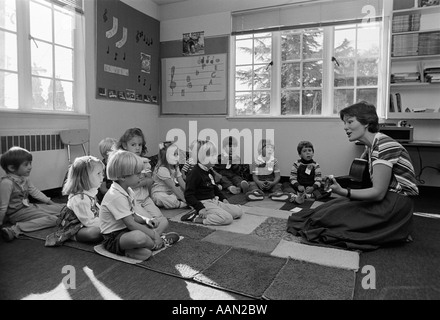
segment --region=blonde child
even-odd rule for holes
[[[155,204],[159,207],[163,207],[167,209],[179,208],[183,208],[187,207],[184,196],[185,186],[179,167],[179,149],[173,142],[167,141],[159,145],[159,149],[158,162],[153,173],[153,179],[154,183],[152,188],[152,192],[151,196]],[[178,187],[175,183],[175,179],[178,183]]]
[[[249,184],[240,174],[241,159],[237,151],[238,144],[237,139],[231,136],[227,136],[223,141],[223,148],[222,152],[218,157],[218,161],[214,167],[215,171],[219,173],[222,177],[221,181],[222,189],[227,190],[232,194],[237,194],[241,192],[247,193],[249,189]]]
[[[274,146],[271,140],[264,139],[260,142],[258,151],[259,153],[257,159],[253,162],[252,175],[253,180],[250,184],[250,190],[247,194],[248,200],[260,200],[264,199],[264,192],[270,192],[269,197],[273,200],[286,201],[289,197],[289,195],[282,192],[282,185],[280,182],[280,170],[278,161],[274,156]]]
[[[75,159],[74,163],[69,168],[67,179],[63,187],[62,194],[68,195],[67,208],[69,209],[63,219],[67,224],[61,223],[58,230],[54,233],[47,236],[45,246],[52,246],[59,245],[70,238],[79,242],[98,242],[102,240],[102,236],[100,232],[99,211],[99,206],[97,203],[96,195],[103,180],[105,166],[98,158],[91,156],[83,156]]]
[[[182,221],[197,223],[207,225],[227,225],[232,223],[234,219],[239,219],[243,214],[242,206],[230,204],[217,186],[213,176],[212,169],[213,165],[217,162],[217,151],[215,145],[209,141],[199,141],[197,145],[197,155],[193,156],[197,158],[198,162],[188,175],[186,183],[185,198],[188,205],[195,209],[181,217]]]
[[[104,238],[103,245],[109,252],[128,257],[141,260],[146,260],[152,255],[152,251],[160,249],[165,245],[171,245],[179,240],[179,235],[174,232],[162,235],[155,227],[157,226],[155,219],[149,219],[140,215],[135,211],[140,207],[136,205],[135,194],[131,188],[139,184],[144,166],[142,159],[131,152],[121,150],[117,150],[110,155],[107,167],[107,175],[113,182],[109,190],[104,197],[101,207],[100,216],[100,228]]]
[[[55,226],[59,215],[63,205],[55,203],[34,186],[28,178],[32,168],[32,162],[33,156],[29,151],[20,147],[12,147],[2,155],[0,162],[2,169],[6,172],[5,176],[1,178],[0,185],[0,231],[2,236],[5,241],[11,241],[18,237],[23,232],[29,232]],[[44,204],[29,203],[29,195]],[[14,224],[10,227],[2,227],[7,222]]]
[[[99,148],[100,153],[102,157],[102,162],[105,166],[107,165],[108,157],[109,153],[113,151],[116,148],[117,140],[113,138],[108,137],[101,140],[98,146]],[[97,198],[99,203],[102,201],[103,197],[108,190],[112,182],[111,180],[107,179],[106,173],[104,168],[103,173],[104,171],[104,176],[101,185],[98,190]]]
[[[131,187],[136,196],[137,205],[140,207],[137,211],[138,213],[147,218],[155,218],[158,223],[158,229],[163,233],[169,224],[167,219],[163,215],[159,208],[155,204],[150,196],[150,190],[153,184],[152,173],[150,162],[146,155],[147,151],[146,142],[143,132],[138,128],[130,128],[123,134],[116,145],[117,149],[122,149],[131,152],[140,157],[143,162],[143,168],[141,176],[137,185]]]

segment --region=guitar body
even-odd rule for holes
[[[349,187],[353,189],[361,189],[368,188],[372,186],[371,178],[370,178],[368,162],[366,159],[355,158],[352,163],[350,168],[349,175],[345,176],[335,177],[336,181],[341,185],[341,187],[345,188]]]

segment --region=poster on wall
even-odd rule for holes
[[[205,53],[204,46],[204,32],[202,31],[202,32],[183,33],[183,56],[200,55]]]
[[[163,84],[165,93],[165,99],[170,102],[185,101],[193,101],[224,100],[226,96],[226,54],[213,54],[209,55],[205,55],[189,57],[173,58],[164,59],[165,63],[165,73],[164,78],[167,84]]]
[[[160,44],[159,37],[160,25],[159,21],[119,1],[96,0],[96,41],[97,55],[96,59],[97,71],[96,78],[97,98],[104,99],[124,100],[125,102],[148,103],[158,104],[160,80],[159,82],[160,65],[159,52]]]

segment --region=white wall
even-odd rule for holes
[[[136,127],[140,128],[143,132],[146,138],[149,155],[153,155],[157,153],[158,149],[157,144],[157,139],[159,107],[153,104],[142,104],[96,99],[96,64],[95,17],[96,3],[91,0],[85,1],[86,21],[86,62],[87,102],[90,118],[91,154],[101,157],[98,149],[98,145],[101,140],[106,137],[113,137],[117,139],[129,128]],[[124,0],[123,2],[152,17],[158,20],[158,6],[149,0]]]

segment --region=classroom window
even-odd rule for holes
[[[383,4],[381,0],[365,0],[355,1],[341,0],[333,2],[318,2],[288,5],[236,12],[232,13],[230,92],[230,116],[289,117],[338,117],[338,113],[341,109],[358,101],[365,100],[375,105],[378,109],[378,113],[382,114],[384,90],[380,84],[386,83],[386,39],[383,35],[384,31]]]
[[[83,86],[85,77],[84,60],[84,24],[81,4],[80,0],[62,0],[58,1],[38,0],[23,1],[19,0],[0,0],[0,110],[33,111],[80,113],[85,113],[84,102],[85,98]]]
[[[360,100],[365,100],[377,106],[380,105],[378,90],[379,78],[385,74],[378,72],[381,59],[380,42],[381,23],[374,23],[367,26],[359,24],[319,28],[299,29],[259,34],[242,35],[233,37],[234,47],[234,70],[231,80],[234,84],[234,105],[231,111],[233,116],[298,116],[302,117],[313,116],[325,116],[336,117],[341,109]]]

